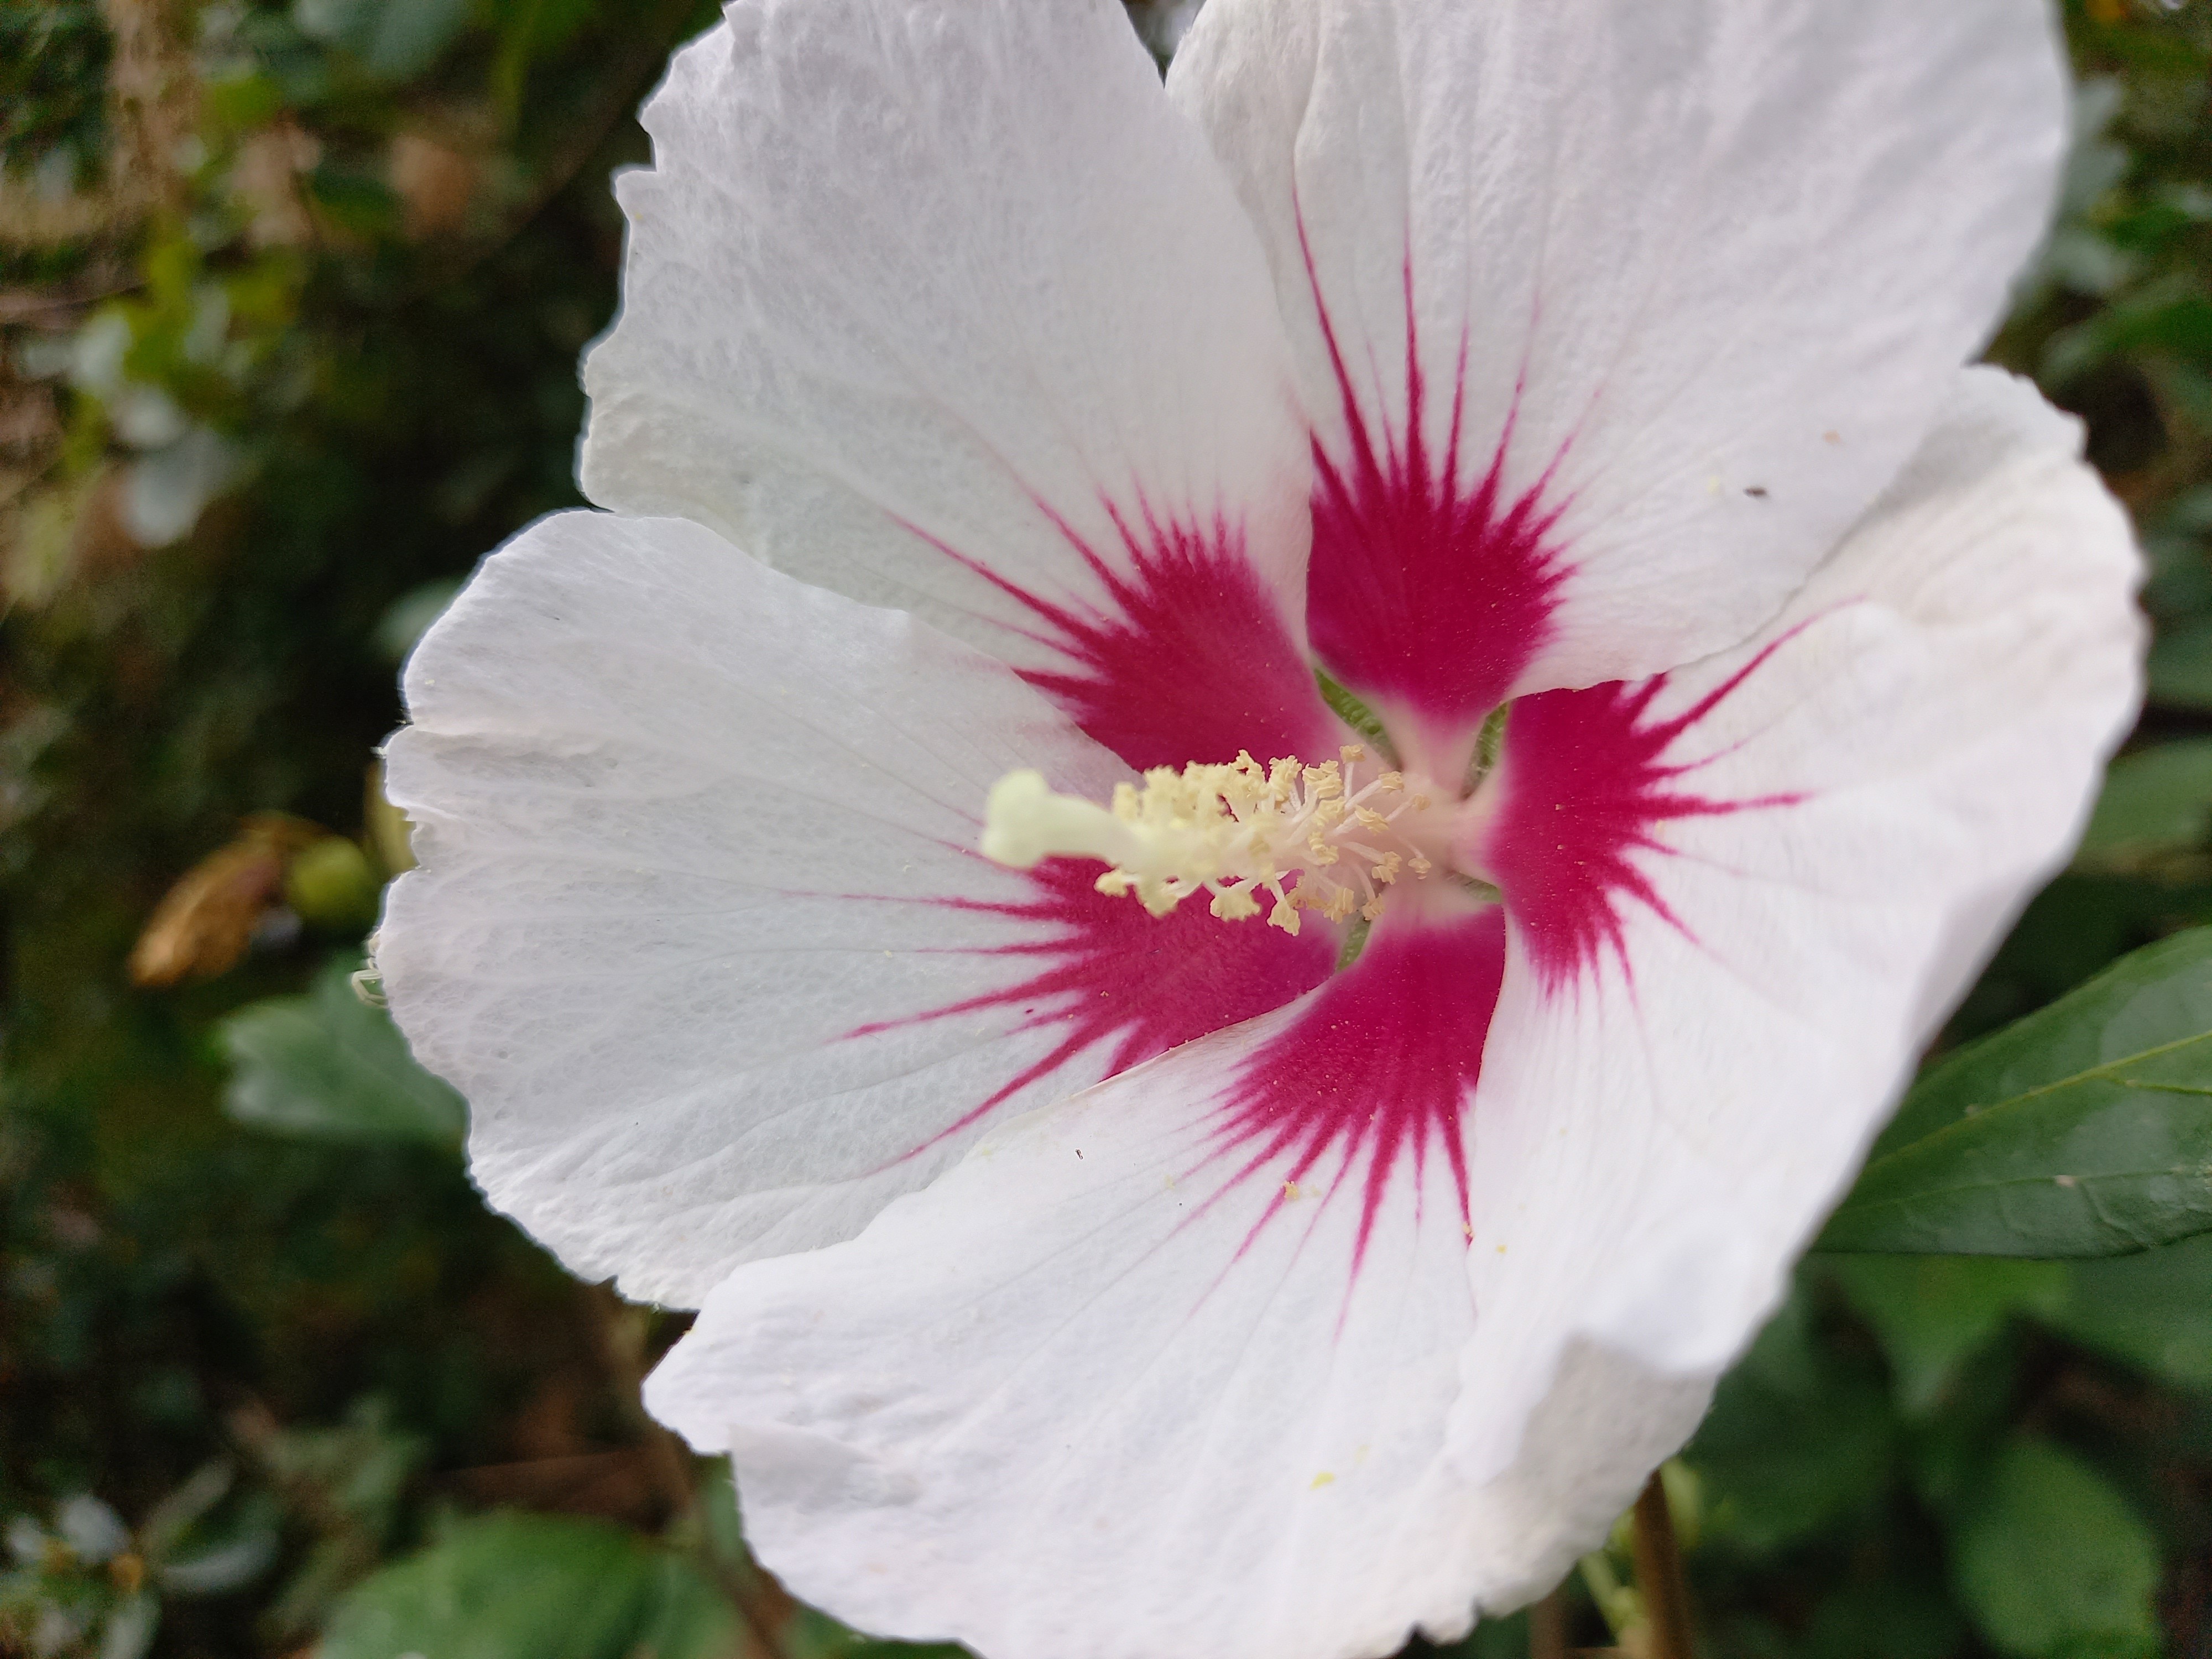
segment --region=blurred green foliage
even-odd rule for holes
[[[66,188],[88,180],[96,167],[104,137],[106,73],[111,38],[98,6],[90,0],[63,0],[62,3],[11,7],[0,13],[0,166],[21,171],[43,170],[49,182]]]
[[[712,19],[697,0],[0,0],[0,1654],[235,1656],[857,1659],[892,1654],[792,1603],[746,1559],[726,1482],[644,1419],[636,1382],[679,1324],[574,1284],[475,1197],[454,1151],[459,1108],[350,985],[376,888],[407,856],[371,763],[397,714],[395,664],[481,554],[536,514],[573,502],[577,352],[611,314],[622,230],[605,180],[644,149],[629,115],[673,43]],[[1815,1254],[1668,1480],[1714,1659],[2086,1659],[2212,1651],[2212,1234],[2128,1255],[2067,1261],[1953,1255]],[[2081,127],[2060,224],[1994,352],[2088,420],[2093,456],[2136,516],[2154,562],[2152,702],[2075,864],[2037,900],[1956,1019],[1940,1060],[1882,1147],[1889,1160],[1829,1239],[1864,1251],[1970,1247],[1986,1170],[2024,1151],[1978,1126],[2011,1116],[2043,1126],[2045,1160],[1998,1172],[2043,1184],[2057,1236],[2111,1212],[2065,1198],[2128,1093],[2195,1091],[2212,876],[2212,24],[2207,8],[2075,0]],[[1616,1540],[1566,1588],[1571,1639],[1597,1644],[1636,1616],[1626,1546]],[[2202,1192],[2169,1179],[2125,1224],[2174,1237]],[[1528,1652],[1528,1620],[1479,1629],[1470,1659]],[[2202,1167],[2193,1139],[2130,1169]],[[2042,1022],[1985,1038],[2110,971]],[[1137,9],[1158,42],[1171,7]]]

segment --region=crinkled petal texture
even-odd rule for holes
[[[1473,1280],[1479,1321],[1453,1425],[1455,1452],[1474,1476],[1510,1467],[1519,1415],[1541,1396],[1565,1338],[1598,1341],[1672,1374],[1717,1373],[1777,1295],[1790,1255],[1833,1199],[1931,1036],[2023,899],[2072,844],[2106,754],[2130,722],[2140,696],[2137,560],[2125,515],[2078,459],[2079,428],[2020,380],[1983,368],[1958,376],[1942,422],[1877,508],[1759,641],[1645,684],[1547,694],[1513,707],[1489,859],[1512,911],[1510,962],[1472,1121]]]
[[[893,1203],[853,1242],[739,1269],[647,1386],[648,1404],[702,1449],[731,1451],[756,1545],[799,1595],[887,1634],[963,1639],[992,1659],[1344,1659],[1391,1651],[1414,1625],[1441,1637],[1547,1588],[1693,1425],[1716,1374],[1770,1305],[1790,1257],[1839,1185],[1927,1031],[2026,889],[2059,855],[2136,695],[2133,559],[2124,519],[2077,459],[2073,425],[2000,376],[1974,374],[1901,483],[1763,641],[1655,682],[1530,700],[1512,714],[1493,853],[1509,909],[1391,911],[1355,964],[1299,1001],[993,1131],[931,1188]]]
[[[1496,911],[1433,926],[1382,924],[1358,963],[1301,1004],[1189,1047],[992,1134],[927,1192],[892,1205],[855,1243],[744,1269],[709,1297],[697,1326],[647,1383],[647,1405],[702,1449],[732,1453],[752,1546],[793,1591],[866,1628],[907,1638],[956,1638],[991,1659],[1294,1659],[1391,1652],[1418,1623],[1447,1637],[1468,1626],[1476,1584],[1528,1582],[1573,1553],[1619,1511],[1618,1470],[1645,1471],[1689,1432],[1707,1396],[1593,1352],[1577,1357],[1555,1409],[1531,1431],[1530,1468],[1477,1494],[1443,1458],[1443,1428],[1473,1327],[1455,1124],[1406,1144],[1394,1122],[1441,1091],[1449,1108],[1473,1070],[1504,951]]]
[[[1888,483],[1929,428],[1950,377],[1995,325],[2010,280],[2045,224],[2065,135],[2064,79],[2045,0],[1675,0],[1669,4],[1480,0],[1212,0],[1172,65],[1170,92],[1204,125],[1263,234],[1318,436],[1310,620],[1315,645],[1340,677],[1407,728],[1460,743],[1502,696],[1660,672],[1737,642],[1771,616]]]
[[[1002,664],[900,613],[873,610],[769,571],[695,524],[574,513],[540,520],[491,557],[409,664],[410,725],[389,745],[389,791],[414,822],[419,864],[391,893],[377,953],[394,1011],[420,1058],[469,1097],[472,1173],[488,1194],[586,1277],[617,1276],[631,1296],[693,1306],[738,1261],[848,1237],[889,1198],[927,1182],[995,1115],[1043,1103],[1196,1036],[1282,1004],[1327,975],[1330,945],[1178,915],[1162,930],[1133,904],[1091,890],[1093,871],[1054,861],[1027,875],[991,866],[973,851],[989,785],[1014,766],[1040,766],[1060,787],[1097,795],[1128,774]]]
[[[1200,136],[1169,107],[1152,63],[1113,0],[738,0],[720,25],[679,53],[642,115],[656,158],[617,186],[630,222],[621,317],[585,366],[592,405],[581,463],[586,493],[619,512],[678,514],[716,528],[770,564],[867,601],[905,607],[1027,670],[1092,734],[1138,767],[1323,750],[1334,737],[1304,661],[1302,607],[1310,471],[1305,423],[1260,242]]]

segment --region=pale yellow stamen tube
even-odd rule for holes
[[[1260,915],[1261,892],[1273,898],[1267,921],[1294,934],[1304,908],[1340,922],[1357,910],[1371,919],[1381,911],[1381,891],[1406,871],[1419,878],[1433,868],[1411,836],[1429,803],[1419,794],[1386,815],[1363,805],[1370,797],[1402,793],[1402,775],[1388,771],[1360,787],[1352,775],[1365,752],[1347,744],[1340,760],[1310,768],[1288,757],[1263,767],[1246,753],[1232,763],[1152,769],[1141,784],[1117,785],[1110,808],[1053,791],[1040,773],[1024,769],[1002,778],[988,795],[981,850],[995,861],[1024,870],[1053,855],[1095,859],[1109,866],[1096,885],[1113,896],[1132,892],[1155,915],[1164,915],[1194,892],[1209,891],[1212,915],[1232,921]],[[1410,806],[1414,822],[1396,825]]]
[[[1012,868],[1026,871],[1050,855],[1093,857],[1117,868],[1143,860],[1144,846],[1131,828],[1107,809],[1091,801],[1054,792],[1042,775],[1032,769],[1007,773],[989,791],[981,849],[986,857]]]

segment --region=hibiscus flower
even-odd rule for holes
[[[389,773],[422,861],[392,892],[379,962],[415,1052],[468,1094],[476,1179],[575,1271],[700,1313],[647,1397],[702,1452],[729,1452],[754,1546],[795,1592],[873,1632],[964,1641],[991,1659],[1338,1659],[1439,1637],[1545,1590],[1689,1432],[1944,1015],[2025,895],[2062,857],[2138,690],[2128,526],[2080,459],[2077,426],[1973,356],[2041,229],[2063,139],[2063,70],[2038,0],[1212,0],[1162,82],[1110,0],[743,0],[676,61],[644,114],[655,161],[618,185],[630,224],[621,317],[586,361],[586,511],[540,520],[491,557],[412,659]]]

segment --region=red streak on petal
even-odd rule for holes
[[[851,1036],[990,1009],[1018,1008],[1025,1017],[1017,1030],[1056,1028],[1062,1035],[1054,1048],[914,1151],[919,1152],[975,1123],[1007,1099],[1100,1045],[1111,1045],[1102,1073],[1109,1077],[1201,1036],[1274,1009],[1328,978],[1337,945],[1328,928],[1312,928],[1296,938],[1255,921],[1224,921],[1212,918],[1201,900],[1190,900],[1157,919],[1130,897],[1109,897],[1095,890],[1097,864],[1055,857],[1029,873],[1037,896],[1018,905],[945,900],[951,908],[988,912],[1035,924],[1040,937],[991,953],[1036,960],[1036,972],[1005,988],[903,1019],[859,1027]]]
[[[1719,800],[1683,786],[1682,779],[1717,756],[1670,764],[1665,757],[1674,743],[1734,694],[1797,630],[1792,629],[1686,710],[1668,720],[1650,719],[1650,707],[1669,677],[1543,693],[1516,701],[1507,723],[1500,763],[1501,803],[1483,854],[1547,991],[1563,988],[1608,949],[1626,970],[1623,906],[1633,899],[1690,938],[1633,854],[1672,852],[1653,832],[1663,822],[1793,805],[1804,798],[1796,793]]]
[[[1434,454],[1425,423],[1427,388],[1416,335],[1411,262],[1406,267],[1405,408],[1400,416],[1373,420],[1361,407],[1309,252],[1307,270],[1340,394],[1346,433],[1346,453],[1332,455],[1317,438],[1307,622],[1316,652],[1341,681],[1364,696],[1390,699],[1443,728],[1470,729],[1501,701],[1553,634],[1553,615],[1568,566],[1548,539],[1558,513],[1541,505],[1542,483],[1509,501],[1501,479],[1511,422],[1480,477],[1470,479],[1461,458],[1466,366],[1463,340],[1447,442]]]
[[[1418,1179],[1433,1152],[1446,1158],[1459,1198],[1455,1226],[1472,1224],[1461,1124],[1480,1071],[1504,965],[1504,914],[1494,907],[1447,924],[1382,928],[1351,969],[1329,979],[1290,1022],[1248,1059],[1220,1101],[1216,1143],[1221,1151],[1243,1157],[1238,1180],[1267,1168],[1270,1178],[1299,1182],[1326,1158],[1358,1176],[1361,1208],[1355,1272],[1396,1172],[1408,1168]],[[1255,1228],[1254,1235],[1291,1200],[1279,1190]]]
[[[1243,526],[1221,514],[1206,526],[1158,520],[1146,504],[1135,523],[1109,500],[1104,505],[1123,544],[1126,564],[1118,569],[1048,507],[1038,503],[1101,584],[1109,605],[1104,608],[1054,603],[939,542],[933,544],[1027,607],[1053,630],[1048,637],[1073,662],[1065,672],[1023,671],[1023,678],[1053,698],[1082,730],[1137,769],[1231,761],[1246,749],[1261,759],[1331,754],[1341,738],[1279,607],[1248,557]]]

